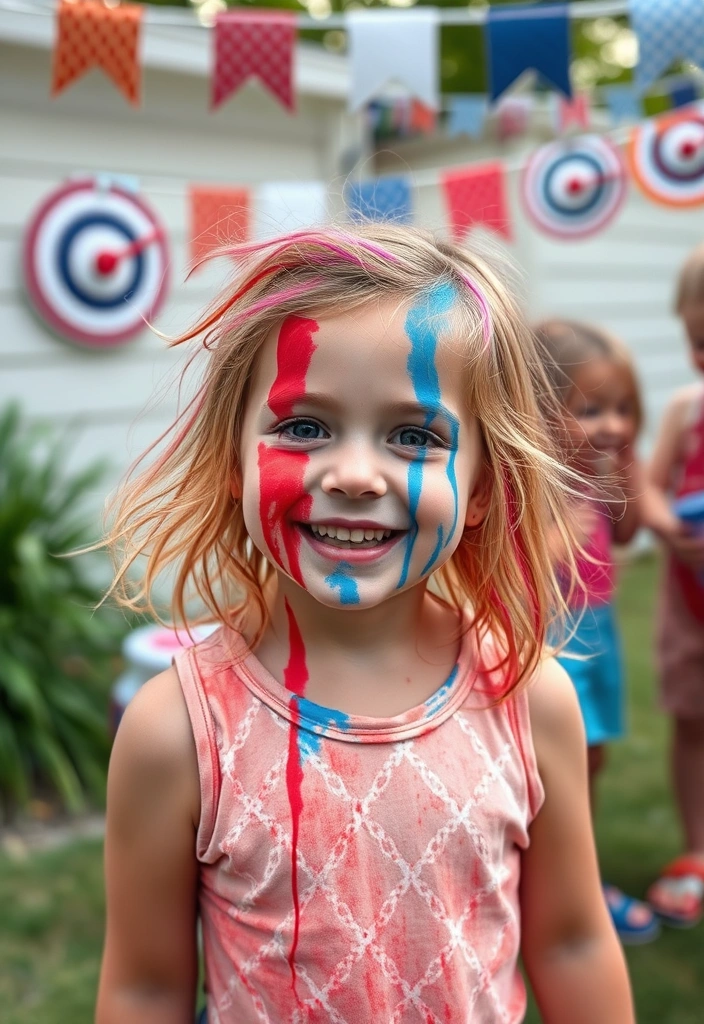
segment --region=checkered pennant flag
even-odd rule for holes
[[[704,0],[630,0],[629,11],[632,26],[639,39],[640,57],[635,76],[638,93],[643,94],[677,59],[687,59],[701,67],[704,63]]]

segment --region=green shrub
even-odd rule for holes
[[[0,799],[8,816],[36,794],[49,795],[72,813],[83,808],[88,799],[102,800],[109,747],[107,723],[108,694],[124,623],[113,611],[92,611],[101,594],[94,580],[97,556],[58,557],[96,538],[85,510],[87,495],[103,476],[104,467],[96,464],[77,474],[65,472],[65,437],[57,441],[46,428],[25,425],[15,405],[0,413]]]

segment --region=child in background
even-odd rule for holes
[[[649,902],[671,924],[684,927],[696,924],[702,917],[704,898],[704,582],[704,535],[681,522],[672,507],[672,499],[704,493],[704,385],[701,381],[677,391],[666,409],[649,468],[645,507],[645,522],[665,544],[667,558],[661,586],[657,634],[657,656],[660,680],[661,705],[673,718],[671,762],[673,785],[684,834],[686,852],[665,868],[660,879],[649,889]],[[704,373],[704,246],[693,251],[680,274],[675,308],[684,325],[695,370]]]
[[[626,347],[603,330],[587,324],[557,319],[544,322],[535,328],[547,371],[563,412],[558,428],[568,464],[578,469],[593,485],[578,504],[577,516],[584,557],[578,560],[580,583],[573,596],[574,631],[558,657],[575,685],[585,724],[591,797],[594,807],[596,779],[605,765],[605,745],[625,734],[625,693],[620,645],[613,607],[614,577],[612,545],[629,543],[639,526],[638,499],[642,486],[634,445],[642,420],[641,402],[635,370]],[[604,894],[621,941],[632,944],[652,941],[660,931],[657,919],[648,905],[627,896],[613,885],[604,885]]]
[[[628,1024],[634,1020],[624,959],[601,894],[590,818],[583,728],[573,687],[544,649],[547,625],[561,596],[543,523],[565,523],[565,495],[576,477],[560,463],[542,424],[536,395],[549,392],[529,331],[499,277],[475,254],[407,229],[376,226],[352,232],[321,228],[238,250],[244,267],[236,287],[184,341],[205,333],[204,382],[165,450],[122,495],[110,539],[122,556],[115,590],[129,607],[148,607],[156,575],[177,566],[173,616],[183,619],[189,581],[220,629],[142,687],[125,712],[115,740],[109,778],[106,843],[107,931],[97,1010],[97,1024],[191,1024],[197,979],[196,916],[202,923],[209,1024],[312,1021],[363,1024],[429,1021],[518,1024],[527,1002],[517,963],[520,948],[545,1024]],[[132,593],[125,570],[145,555],[143,583]]]

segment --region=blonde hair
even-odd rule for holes
[[[677,315],[681,315],[684,307],[691,302],[704,302],[704,245],[699,245],[688,256],[680,271],[677,282],[675,297],[675,311]]]
[[[441,282],[455,287],[454,336],[465,352],[467,407],[480,423],[486,463],[493,482],[489,511],[479,528],[466,529],[453,556],[435,575],[446,601],[461,610],[471,604],[474,628],[491,630],[500,640],[510,689],[528,677],[542,656],[546,632],[555,610],[565,606],[553,569],[545,524],[555,522],[569,552],[573,548],[566,500],[578,477],[564,467],[543,421],[551,402],[550,389],[530,331],[501,278],[479,255],[416,230],[386,224],[345,230],[323,229],[300,232],[269,242],[228,250],[244,267],[232,290],[191,330],[171,343],[181,345],[202,335],[208,364],[199,392],[172,427],[168,446],[153,461],[129,476],[114,500],[108,539],[117,570],[110,592],[124,607],[156,614],[152,596],[155,581],[164,570],[176,570],[170,611],[174,621],[187,622],[187,597],[197,594],[207,610],[197,621],[241,622],[245,611],[255,614],[257,642],[268,620],[265,592],[275,570],[248,538],[240,502],[232,497],[231,482],[238,471],[238,450],[249,385],[265,338],[287,315],[308,313],[321,317],[386,297],[409,301]],[[141,582],[132,584],[128,570],[143,556],[146,560]],[[576,578],[572,554],[566,571]]]
[[[567,403],[575,384],[575,379],[581,367],[592,359],[603,359],[627,370],[630,377],[633,394],[636,429],[639,433],[643,423],[643,406],[639,383],[634,363],[629,350],[619,339],[602,328],[589,324],[568,319],[552,318],[537,324],[534,329],[547,374],[556,397],[563,408]]]

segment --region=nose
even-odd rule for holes
[[[356,444],[338,448],[334,453],[330,464],[326,470],[321,482],[321,487],[324,493],[335,496],[353,498],[379,498],[387,493],[387,483],[375,453],[366,445]]]

